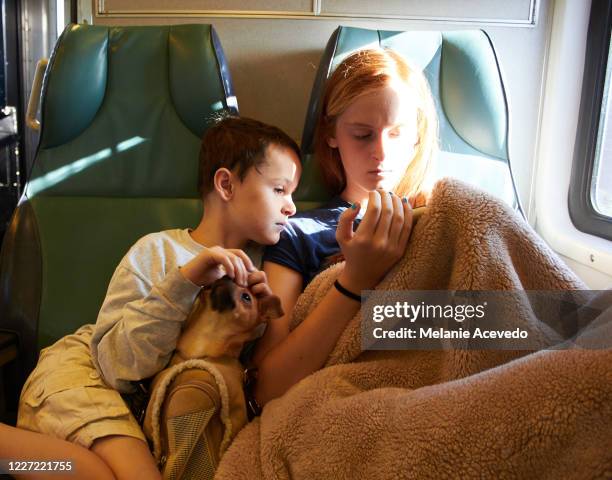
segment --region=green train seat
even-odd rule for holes
[[[497,57],[490,39],[484,31],[388,31],[339,26],[330,38],[318,68],[306,116],[301,143],[304,170],[296,198],[303,208],[317,205],[329,197],[318,179],[318,171],[314,157],[314,132],[320,100],[326,80],[347,55],[364,48],[390,48],[401,54],[414,66],[422,70],[429,83],[439,116],[439,151],[434,171],[435,178],[453,176],[472,184],[497,196],[522,213],[511,169],[508,142],[509,116],[507,99]]]
[[[158,230],[197,225],[201,215],[201,203],[197,190],[198,155],[201,136],[216,114],[225,110],[238,112],[228,67],[218,38],[211,25],[192,25],[120,27],[69,25],[59,38],[46,69],[41,96],[41,135],[34,162],[21,199],[13,216],[2,246],[0,264],[0,329],[5,332],[16,332],[19,342],[16,379],[11,379],[9,397],[17,395],[26,376],[35,365],[40,349],[87,323],[94,323],[115,267],[131,245],[141,236]]]

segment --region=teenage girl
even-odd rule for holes
[[[347,57],[334,72],[326,84],[315,133],[315,156],[327,187],[334,198],[322,208],[300,213],[292,218],[277,244],[266,249],[263,268],[271,288],[281,298],[284,311],[291,313],[298,297],[310,280],[325,266],[328,258],[341,252],[347,262],[334,287],[299,326],[289,332],[289,314],[268,324],[265,335],[259,342],[253,360],[258,369],[258,379],[254,388],[254,399],[261,405],[283,393],[301,379],[322,367],[346,325],[360,308],[360,291],[374,288],[404,253],[412,226],[412,203],[423,204],[426,178],[437,146],[437,117],[428,84],[422,73],[410,67],[400,55],[390,50],[362,50]],[[356,232],[353,225],[359,222]]]

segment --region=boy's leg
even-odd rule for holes
[[[5,461],[22,460],[38,461],[42,460],[54,462],[70,461],[72,470],[64,472],[55,472],[51,474],[44,472],[13,475],[17,478],[32,479],[38,478],[60,480],[73,480],[83,478],[99,480],[110,480],[115,478],[111,469],[104,460],[93,452],[77,444],[43,434],[9,426],[4,424],[0,424],[0,458]]]
[[[149,480],[161,479],[161,475],[152,456],[147,445],[142,440],[132,437],[116,435],[112,435],[95,440],[91,447],[91,451],[101,458],[110,468],[115,476],[118,480],[138,479]]]

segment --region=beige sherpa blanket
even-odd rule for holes
[[[261,417],[242,429],[226,453],[217,472],[217,479],[376,479],[429,478],[608,478],[612,475],[612,349],[541,350],[537,352],[445,350],[429,351],[361,351],[359,313],[348,325],[329,358],[325,368],[302,380],[282,397],[267,404]],[[496,200],[455,181],[443,180],[434,187],[428,209],[414,229],[405,256],[377,288],[392,290],[445,289],[468,290],[548,290],[585,288],[523,220]],[[327,291],[342,267],[341,263],[321,273],[299,299],[294,315],[294,325],[300,322]],[[612,339],[611,321],[601,323],[593,338]],[[527,312],[517,312],[516,323],[530,321]]]

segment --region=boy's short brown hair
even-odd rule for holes
[[[278,128],[253,119],[235,116],[228,116],[221,119],[207,130],[202,139],[199,160],[198,190],[202,199],[214,189],[213,182],[215,172],[220,168],[226,168],[231,171],[236,170],[241,182],[250,168],[260,166],[265,160],[266,149],[270,145],[275,145],[291,149],[300,159],[300,151],[297,143],[284,132]]]

